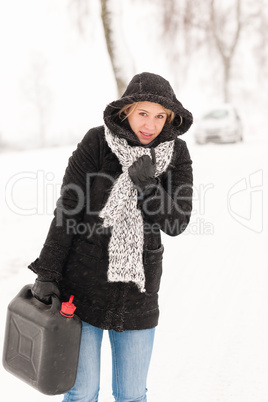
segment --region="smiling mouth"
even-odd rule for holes
[[[151,134],[149,133],[141,132],[140,130],[140,132],[143,136],[148,138],[154,135],[153,134],[152,132]]]

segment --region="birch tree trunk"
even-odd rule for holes
[[[122,29],[122,5],[125,5],[124,0],[100,0],[99,3],[100,7],[101,19],[105,41],[112,69],[116,83],[118,95],[120,97],[124,91],[129,80],[129,78],[133,76],[135,72],[134,63],[128,47],[125,41],[125,35]],[[92,4],[98,0],[70,0],[70,7],[76,15],[76,24],[79,32],[83,36],[90,18],[96,18],[92,13]]]
[[[229,86],[230,78],[231,67],[233,58],[238,42],[241,30],[241,0],[236,0],[236,13],[235,28],[232,40],[228,44],[225,38],[224,29],[224,25],[226,25],[228,21],[228,14],[224,16],[216,15],[215,8],[215,0],[210,0],[210,6],[211,28],[212,35],[218,52],[222,60],[224,73],[223,74],[223,89],[224,101],[227,102],[230,100]]]
[[[118,97],[121,97],[126,87],[127,83],[125,79],[124,80],[124,75],[122,71],[123,67],[120,64],[120,58],[117,57],[117,53],[116,49],[119,43],[115,43],[112,24],[113,17],[109,9],[109,0],[101,0],[101,15],[104,32],[107,49],[110,59],[117,87]]]

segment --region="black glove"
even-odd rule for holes
[[[144,155],[139,158],[129,167],[128,172],[131,179],[135,186],[140,191],[144,192],[145,189],[146,191],[146,187],[151,186],[157,183],[157,181],[155,177],[155,162],[154,164],[152,160],[149,155]]]
[[[40,301],[46,304],[51,304],[52,302],[51,296],[55,295],[60,298],[60,292],[57,283],[53,281],[48,281],[37,279],[36,279],[34,284],[31,290],[33,296]]]

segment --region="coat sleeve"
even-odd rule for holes
[[[77,148],[69,159],[61,187],[61,195],[57,202],[54,212],[54,217],[52,221],[44,244],[39,257],[29,265],[30,269],[42,277],[48,280],[60,280],[62,269],[67,258],[71,247],[74,235],[74,230],[70,230],[82,220],[85,210],[86,200],[87,178],[89,173],[95,173],[99,170],[100,150],[100,134],[92,129],[84,137],[82,141],[78,144]]]
[[[160,179],[156,188],[152,195],[144,200],[141,204],[141,209],[146,221],[158,226],[162,231],[171,236],[175,236],[183,232],[186,228],[190,220],[192,208],[193,179],[192,168],[192,161],[186,144],[182,139],[177,139],[175,143],[173,157],[168,169]]]

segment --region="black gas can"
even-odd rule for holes
[[[32,285],[26,285],[8,305],[3,355],[3,364],[5,369],[41,392],[48,395],[55,395],[65,393],[71,389],[75,383],[79,353],[81,334],[81,321],[74,313],[75,307],[72,301],[73,295],[68,302],[61,304],[57,297],[53,297],[51,306],[42,303],[32,296],[31,289]]]

